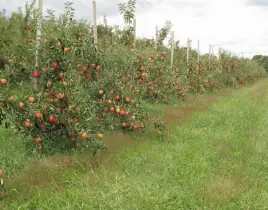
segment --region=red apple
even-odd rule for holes
[[[101,69],[100,65],[99,67],[98,65],[96,68],[97,71],[100,71]]]
[[[124,110],[120,110],[120,115],[123,116],[125,115],[125,111]]]
[[[57,69],[59,66],[57,62],[53,62],[52,64],[54,69]]]
[[[42,114],[38,112],[37,112],[35,116],[36,119],[38,120],[42,119]]]
[[[81,68],[83,72],[86,72],[87,71],[87,67],[85,66],[84,66]]]
[[[124,122],[123,124],[122,122],[122,127],[125,128],[129,127],[128,126],[128,124]]]
[[[93,79],[91,75],[92,74],[87,74],[87,79],[92,80]]]
[[[40,129],[44,129],[45,127],[45,125],[44,124],[40,124],[39,127]]]
[[[33,77],[35,78],[39,78],[40,75],[39,72],[35,71],[34,73],[33,71]]]
[[[127,97],[126,98],[126,102],[129,103],[131,102],[131,99]]]
[[[62,72],[60,72],[59,77],[61,80],[64,78],[64,73]]]

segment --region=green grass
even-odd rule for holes
[[[40,209],[142,209],[165,209],[268,209],[268,140],[268,88],[267,79],[254,85],[227,95],[222,96],[218,95],[216,103],[205,111],[193,113],[190,121],[172,126],[170,137],[160,141],[152,135],[146,137],[140,146],[122,151],[101,167],[94,169],[86,162],[87,154],[74,153],[73,158],[75,164],[71,165],[53,167],[50,159],[43,159],[39,162],[31,163],[31,157],[26,157],[20,139],[14,137],[10,131],[0,130],[2,135],[0,152],[1,166],[4,170],[11,171],[11,175],[7,180],[7,192],[5,197],[0,200],[0,209],[27,209],[40,207]],[[164,113],[164,106],[157,106],[154,111]],[[200,97],[196,105],[204,100],[204,97]]]

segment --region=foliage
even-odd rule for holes
[[[267,72],[268,70],[268,56],[260,55],[254,55],[252,59],[252,60],[257,62],[260,66],[264,66],[263,67]]]

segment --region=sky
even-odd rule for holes
[[[175,40],[179,40],[182,46],[186,46],[187,39],[192,40],[192,48],[196,49],[198,40],[200,40],[200,53],[209,53],[209,44],[214,45],[214,54],[218,54],[218,49],[221,48],[239,56],[251,57],[255,54],[259,54],[268,55],[268,25],[266,21],[268,18],[268,0],[136,0],[136,14],[137,36],[151,38],[155,37],[155,27],[161,28],[167,20],[172,22]],[[98,22],[103,21],[103,14],[105,14],[108,20],[108,24],[116,24],[123,27],[123,18],[119,11],[118,3],[126,2],[128,0],[96,0]],[[91,21],[93,16],[92,9],[92,0],[69,0],[69,2],[74,2],[73,6],[76,11],[76,18]],[[26,0],[1,0],[0,9],[6,9],[8,14],[17,10],[17,8],[25,5]],[[65,0],[43,0],[44,4],[44,13],[48,9],[53,9],[58,13],[64,12],[64,6]]]

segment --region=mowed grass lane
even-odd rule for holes
[[[205,111],[193,113],[191,120],[184,123],[179,123],[171,129],[169,139],[161,141],[150,136],[141,146],[120,152],[112,167],[108,164],[94,170],[87,164],[77,164],[73,166],[63,166],[53,167],[43,162],[34,164],[23,155],[23,148],[17,148],[19,139],[14,139],[11,134],[5,134],[0,141],[7,143],[10,140],[10,150],[0,148],[1,165],[15,172],[21,167],[28,166],[25,170],[8,181],[10,185],[6,197],[0,201],[0,209],[26,209],[30,207],[44,209],[138,209],[143,210],[164,209],[268,209],[268,80],[266,79],[254,85],[221,97]],[[30,186],[28,179],[31,175],[35,177]],[[9,163],[14,163],[14,167],[10,168]],[[5,148],[8,146],[1,143]]]

